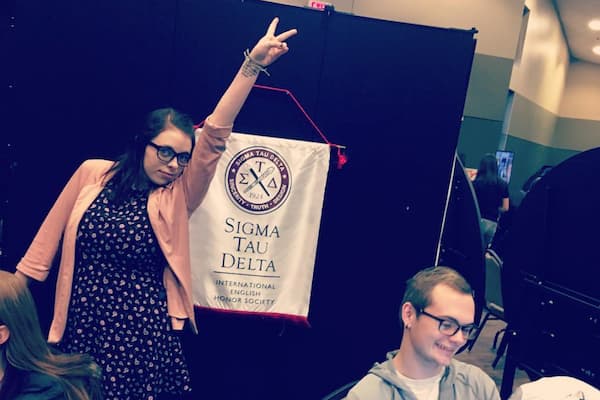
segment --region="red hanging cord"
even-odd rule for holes
[[[279,88],[255,84],[252,86],[261,89],[282,92],[290,96],[296,105],[301,111],[313,127],[319,134],[326,143],[331,147],[337,148],[337,168],[340,169],[348,162],[348,158],[344,151],[346,146],[341,145],[330,142],[319,128],[305,110],[300,103],[290,91],[286,89]],[[194,125],[194,129],[202,127],[204,123],[204,120],[198,124]]]
[[[340,169],[346,164],[348,160],[347,156],[344,152],[345,146],[337,144],[330,142],[327,138],[308,114],[297,99],[295,97],[292,92],[286,89],[278,88],[274,87],[255,84],[254,87],[261,89],[282,92],[290,96],[293,101],[313,127],[327,144],[331,147],[336,147],[338,160],[337,161],[337,168]]]

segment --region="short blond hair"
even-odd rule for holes
[[[440,284],[443,284],[462,293],[473,296],[473,292],[472,288],[465,278],[458,272],[452,268],[443,266],[436,266],[423,269],[407,280],[405,293],[403,297],[402,304],[410,302],[416,310],[425,308],[431,304],[431,295],[433,288]]]

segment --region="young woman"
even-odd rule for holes
[[[17,268],[18,276],[44,281],[61,240],[62,250],[56,292],[55,311],[49,334],[49,342],[59,342],[63,351],[89,353],[102,368],[104,393],[106,399],[154,399],[169,396],[180,396],[191,391],[190,376],[179,337],[171,331],[183,329],[185,322],[196,332],[192,297],[188,226],[188,218],[204,198],[237,116],[260,72],[288,51],[286,40],[297,33],[295,28],[276,35],[278,21],[275,17],[264,35],[246,56],[240,69],[206,121],[196,143],[191,119],[172,109],[161,109],[150,113],[146,131],[135,137],[132,148],[116,161],[88,160],[83,163],[66,185]]]
[[[495,233],[500,213],[508,211],[509,207],[509,195],[507,183],[501,179],[498,173],[498,169],[496,157],[492,154],[486,154],[481,160],[473,185],[476,195],[480,211],[482,230],[484,238],[484,247],[488,247]]]
[[[35,304],[31,294],[25,283],[10,272],[0,270],[0,400],[48,400],[52,399],[85,400],[101,399],[100,369],[92,360],[90,356],[82,354],[63,354],[49,347],[41,331]]]

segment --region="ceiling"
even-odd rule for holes
[[[592,19],[600,19],[600,0],[553,0],[561,22],[571,55],[573,58],[592,63],[600,64],[600,55],[592,53],[592,48],[596,46],[600,46],[600,31],[592,31],[588,26],[588,22]]]

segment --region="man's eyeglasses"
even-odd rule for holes
[[[168,146],[160,146],[152,142],[148,142],[148,146],[149,145],[153,147],[157,150],[157,156],[162,162],[168,163],[176,157],[178,165],[184,167],[188,165],[191,158],[191,153],[187,152],[176,153],[172,147]]]
[[[419,309],[419,313],[427,316],[439,322],[439,326],[438,328],[441,333],[447,336],[453,336],[460,330],[465,338],[469,340],[474,338],[477,331],[477,327],[473,324],[463,325],[458,324],[458,322],[452,319],[442,318],[431,314],[427,312],[423,309]]]

